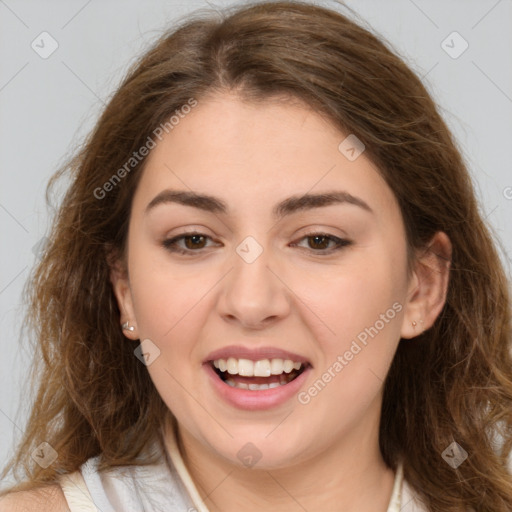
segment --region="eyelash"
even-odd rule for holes
[[[342,239],[326,233],[318,232],[312,232],[314,233],[309,233],[303,236],[300,240],[303,240],[308,238],[319,237],[325,238],[336,243],[336,247],[329,250],[318,250],[310,249],[314,253],[322,256],[331,254],[351,245],[353,242],[347,239]],[[186,255],[200,252],[201,248],[197,250],[187,250],[177,247],[176,243],[180,240],[193,237],[194,236],[200,236],[207,239],[211,239],[211,237],[198,232],[192,232],[190,233],[186,233],[163,241],[162,244],[164,248],[171,252]],[[292,246],[297,246],[297,244],[292,244]]]

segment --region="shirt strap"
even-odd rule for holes
[[[166,429],[167,436],[165,438],[165,442],[168,452],[170,458],[184,485],[189,494],[194,506],[197,510],[197,512],[210,512],[201,498],[199,493],[187,469],[180,453],[177,441],[176,423],[172,419],[167,422]]]
[[[72,473],[61,475],[57,478],[67,501],[68,506],[71,512],[99,512],[95,505],[91,495],[82,476],[81,472],[78,470]]]
[[[402,498],[403,476],[403,464],[401,459],[397,466],[394,484],[390,501],[387,512],[402,512]]]

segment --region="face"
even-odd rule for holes
[[[134,339],[140,339],[149,355],[147,369],[161,397],[177,419],[182,436],[234,464],[243,464],[245,455],[260,457],[259,467],[287,467],[329,451],[364,430],[375,434],[379,418],[383,383],[399,341],[406,333],[407,302],[413,286],[407,275],[405,229],[395,197],[364,152],[354,159],[345,135],[303,105],[282,102],[248,104],[226,93],[202,101],[152,149],[133,200],[126,253],[127,275],[113,274],[112,280],[124,320],[135,326]],[[208,199],[186,199],[184,194],[208,195]]]

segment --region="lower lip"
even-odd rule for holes
[[[234,406],[241,409],[252,410],[263,410],[278,406],[284,403],[296,395],[304,383],[311,368],[306,368],[302,373],[289,383],[278,387],[260,390],[246,390],[230,386],[221,379],[209,363],[205,363],[203,366],[209,377],[215,390],[225,401]]]

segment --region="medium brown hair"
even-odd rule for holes
[[[105,109],[96,126],[75,158],[51,180],[50,187],[67,171],[72,180],[56,218],[47,249],[29,284],[30,300],[29,321],[38,339],[32,384],[37,390],[26,430],[14,457],[5,470],[23,468],[28,479],[15,487],[23,490],[54,481],[58,474],[75,471],[89,458],[102,453],[102,468],[133,463],[161,424],[167,410],[144,366],[133,354],[138,343],[125,338],[120,327],[120,314],[109,278],[108,253],[124,250],[132,201],[146,158],[136,165],[102,200],[94,195],[145,142],[155,129],[194,97],[199,103],[211,93],[230,91],[252,102],[265,102],[279,95],[298,99],[325,117],[344,134],[355,134],[366,146],[366,153],[397,197],[405,225],[409,254],[426,247],[437,230],[449,235],[453,250],[446,304],[433,326],[412,341],[401,340],[384,386],[379,445],[385,462],[394,469],[403,457],[405,478],[432,512],[469,510],[495,512],[512,511],[512,481],[506,459],[512,448],[512,390],[511,315],[507,279],[488,227],[480,214],[470,175],[455,141],[423,84],[389,45],[366,28],[333,10],[298,2],[266,2],[233,8],[212,16],[196,13],[163,37],[135,64]],[[33,463],[29,454],[45,440],[59,453],[56,461],[45,469]],[[469,455],[455,470],[440,455],[455,440]],[[153,462],[138,458],[138,464]]]

